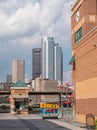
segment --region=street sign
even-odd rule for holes
[[[59,105],[57,104],[55,104],[51,103],[53,104],[46,103],[42,103],[41,105],[40,103],[41,113],[42,118],[58,118],[59,113],[58,112]]]

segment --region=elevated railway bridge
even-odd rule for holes
[[[61,106],[62,100],[62,95],[71,95],[72,93],[72,91],[66,92],[54,92],[50,91],[52,92],[39,91],[35,92],[37,91],[29,91],[29,96],[32,95],[58,95],[59,97],[59,101]],[[0,91],[0,96],[2,96],[6,95],[6,96],[11,94],[11,91]]]

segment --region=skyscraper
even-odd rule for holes
[[[42,51],[42,78],[47,79],[54,80],[58,80],[62,81],[62,74],[63,76],[62,67],[62,51],[61,47],[58,46],[58,44],[55,44],[54,41],[53,37],[43,37],[42,40],[42,45],[41,43]]]
[[[41,74],[41,48],[33,48],[32,51],[32,78],[35,79],[35,78],[40,76]]]
[[[63,79],[63,60],[62,49],[63,48],[59,47],[59,44],[55,44],[54,49],[54,79],[57,80],[62,81]]]
[[[22,59],[15,59],[14,61],[13,59],[12,66],[12,82],[15,83],[19,80],[22,80],[20,81],[25,82],[25,61]]]
[[[42,49],[42,78],[45,78],[53,80],[54,78],[54,42],[53,37],[44,37],[42,40],[42,45],[41,43]]]

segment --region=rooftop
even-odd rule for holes
[[[24,84],[26,83],[24,83],[20,80],[19,80],[12,86],[15,87],[28,87]]]

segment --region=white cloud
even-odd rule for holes
[[[36,33],[36,29],[37,30],[39,25],[38,24],[38,19],[39,15],[38,17],[40,11],[39,7],[39,3],[35,3],[35,4],[28,2],[25,6],[20,8],[15,11],[13,12],[15,13],[7,14],[1,10],[0,13],[0,29],[1,27],[0,31],[0,35],[1,39],[3,37],[11,37],[12,39],[13,35],[15,37],[19,36],[18,37],[27,35],[31,33],[31,34]]]
[[[40,27],[42,28],[46,28],[50,26],[60,18],[62,11],[62,7],[64,3],[64,0],[61,0],[61,3],[60,0],[51,0],[47,1],[49,0],[44,0],[42,3],[41,9],[40,20]]]
[[[52,35],[59,36],[62,31],[63,33],[63,29],[66,30],[67,24],[71,23],[70,22],[70,4],[72,3],[68,2],[67,3],[63,0],[42,0],[42,2],[41,3],[37,2],[33,2],[32,0],[27,0],[23,2],[23,5],[21,4],[22,2],[17,0],[13,0],[13,2],[9,0],[5,0],[5,3],[3,2],[0,3],[0,8],[1,6],[0,13],[0,37],[18,37],[22,36],[35,35],[35,33],[40,32],[40,35],[45,33],[45,35]],[[7,13],[8,10],[9,13]],[[6,8],[7,6],[7,10]],[[5,11],[6,9],[7,11]],[[1,7],[2,6],[4,7]],[[15,8],[12,8],[13,7]]]

